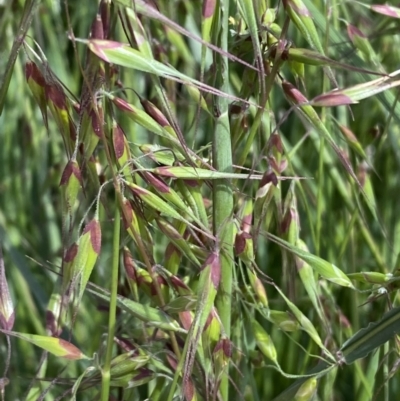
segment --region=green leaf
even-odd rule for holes
[[[82,353],[76,346],[69,342],[65,340],[58,338],[47,336],[38,335],[23,333],[8,331],[4,330],[0,330],[2,333],[9,335],[14,336],[29,342],[47,351],[56,356],[65,358],[71,360],[90,359]]]
[[[303,260],[307,263],[317,272],[324,278],[336,284],[354,289],[355,289],[351,281],[343,271],[333,264],[298,247],[294,246],[288,242],[272,234],[268,234],[269,238]]]
[[[385,313],[383,317],[378,321],[370,324],[365,328],[360,330],[343,344],[338,353],[341,362],[348,364],[352,363],[358,359],[366,357],[370,353],[375,350],[388,341],[393,338],[395,334],[400,333],[400,307],[394,308]]]
[[[120,295],[117,298],[117,305],[128,313],[143,321],[150,326],[159,328],[164,330],[182,333],[188,333],[179,324],[178,322],[162,311],[144,304],[136,302]],[[109,302],[109,294],[104,291],[101,292],[90,288],[89,291],[99,298]]]

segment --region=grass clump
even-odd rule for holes
[[[195,2],[102,0],[98,3],[72,0],[62,3],[30,1],[1,3],[2,54],[0,100],[1,147],[0,216],[0,322],[3,377],[0,382],[2,399],[53,400],[69,399],[234,400],[390,400],[397,394],[398,340],[400,321],[398,298],[400,212],[398,204],[399,120],[397,55],[397,27],[400,9],[368,2],[326,3],[306,0],[266,1],[228,0]]]

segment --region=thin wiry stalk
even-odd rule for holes
[[[120,252],[121,216],[118,204],[118,192],[116,192],[116,199],[114,219],[113,246],[113,253],[111,271],[111,280],[110,295],[109,312],[108,331],[106,353],[104,363],[102,370],[102,382],[101,401],[109,401],[110,383],[110,372],[111,362],[114,345],[114,339],[116,328],[117,293],[118,287]]]

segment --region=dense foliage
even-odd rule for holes
[[[0,327],[0,389],[4,400],[110,400],[325,400],[393,400],[400,391],[398,378],[400,317],[397,292],[400,262],[400,106],[398,102],[399,8],[375,3],[310,0],[104,0],[98,1],[0,0]]]

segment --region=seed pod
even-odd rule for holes
[[[247,271],[249,278],[250,283],[252,287],[257,299],[261,305],[267,308],[269,307],[266,291],[264,286],[260,279],[258,278],[253,268],[248,268]]]
[[[62,280],[61,293],[63,294],[63,298],[65,298],[63,302],[67,304],[69,303],[69,298],[71,294],[72,288],[76,283],[74,283],[74,266],[73,264],[78,252],[78,245],[75,241],[68,249],[65,253],[63,258],[62,271]]]
[[[359,29],[353,25],[347,23],[347,33],[350,39],[353,44],[362,54],[367,60],[374,63],[374,64],[378,64],[378,60],[376,60],[376,55],[367,36]]]
[[[340,131],[348,144],[356,153],[364,159],[368,158],[367,157],[363,148],[361,144],[358,140],[354,133],[347,127],[339,123],[339,127]]]
[[[303,383],[297,391],[294,397],[294,401],[310,401],[313,399],[317,389],[317,379],[315,378],[309,378]]]
[[[71,360],[90,359],[82,353],[78,348],[71,343],[65,340],[53,337],[8,331],[5,331],[4,333],[24,340],[49,352],[56,356],[65,358]]]
[[[295,192],[295,184],[296,183],[292,182],[289,188],[284,204],[284,216],[281,227],[282,232],[286,235],[288,242],[294,245],[297,243],[299,237],[300,227],[299,217],[298,213],[297,204],[297,200]]]
[[[110,371],[111,379],[113,380],[124,377],[124,376],[135,373],[139,369],[147,365],[151,358],[147,355],[137,355],[137,349],[126,353],[121,354],[114,358],[111,362],[111,367]]]
[[[263,354],[274,363],[277,363],[277,355],[276,350],[272,341],[269,335],[259,323],[255,320],[253,320],[252,323],[254,334],[257,345]]]
[[[186,257],[196,266],[199,267],[202,265],[191,249],[186,239],[184,239],[182,235],[169,223],[165,220],[157,219],[157,224],[160,229],[169,239],[182,253]]]
[[[250,233],[252,225],[253,209],[253,200],[249,198],[250,199],[246,199],[243,203],[243,206],[241,207],[239,216],[240,220],[240,227],[243,232]]]
[[[183,296],[180,296],[175,298],[166,305],[163,308],[164,311],[170,313],[179,313],[179,314],[194,310],[196,306],[197,300],[195,296],[191,295],[187,295]],[[190,327],[190,323],[188,327],[189,329]],[[184,327],[186,327],[185,324]]]
[[[151,102],[147,100],[140,97],[140,102],[147,114],[150,116],[162,127],[173,137],[177,138],[178,137],[175,131],[172,127],[168,120],[160,110]]]
[[[324,55],[324,49],[320,40],[320,37],[313,22],[311,13],[310,12],[305,5],[301,0],[283,0],[283,3],[285,10],[289,17],[313,49]],[[332,82],[335,82],[334,76],[330,68],[328,66],[325,71],[329,77]]]
[[[141,217],[137,215],[133,209],[131,204],[129,200],[124,197],[122,205],[124,211],[123,214],[123,218],[124,226],[128,233],[135,242],[136,244],[137,237],[141,237],[143,244],[145,245],[149,255],[153,255],[153,241],[150,233],[147,226],[143,221]]]
[[[311,266],[305,261],[296,256],[295,255],[295,260],[298,273],[310,299],[322,322],[326,323],[326,317],[324,313],[319,300],[320,292],[317,281],[316,276]],[[308,249],[305,243],[299,238],[296,243],[298,248],[308,252]]]
[[[354,280],[368,284],[386,284],[391,281],[394,277],[392,273],[385,273],[387,274],[376,272],[361,272],[359,273],[349,273],[348,276],[350,279]]]
[[[250,233],[245,232],[241,232],[236,234],[235,243],[234,250],[235,248],[235,255],[239,257],[246,265],[249,269],[254,261],[253,239]]]
[[[232,357],[232,343],[228,338],[224,337],[219,340],[214,349],[213,354],[213,358],[215,366],[216,377],[218,378],[228,369],[229,363]]]
[[[174,205],[184,214],[192,214],[190,210],[177,192],[173,188],[168,185],[160,178],[151,173],[147,172],[142,172],[144,180],[152,186],[158,194],[168,202]]]
[[[59,337],[62,332],[62,325],[63,327],[66,312],[66,308],[64,307],[63,298],[61,292],[61,281],[57,279],[52,293],[46,309],[46,330],[47,334],[53,337]]]
[[[34,97],[34,98],[40,109],[42,116],[46,129],[48,129],[47,103],[45,91],[45,85],[46,87],[45,79],[36,64],[33,62],[28,61],[25,66],[25,76],[29,87]]]
[[[129,167],[128,163],[131,159],[131,154],[128,142],[125,133],[117,122],[113,119],[112,126],[112,139],[115,157],[117,161],[119,168],[122,169],[122,173],[125,179],[129,182],[133,182],[133,180],[130,165]]]
[[[170,242],[167,247],[165,253],[165,268],[173,274],[176,274],[178,271],[182,257],[182,255],[178,248],[171,242]]]
[[[179,191],[182,195],[184,199],[190,207],[192,211],[195,215],[198,222],[201,222],[204,227],[208,227],[208,220],[205,203],[201,191],[201,183],[197,180],[176,180],[176,184]]]
[[[202,336],[202,341],[203,349],[207,352],[206,350],[212,350],[216,347],[217,343],[220,338],[221,330],[221,326],[219,317],[217,312],[215,308],[213,307],[207,319]]]
[[[81,140],[83,144],[83,149],[86,160],[91,157],[98,143],[102,136],[104,121],[104,113],[102,103],[102,101],[98,101],[97,104],[90,104],[83,113],[83,117],[81,127],[81,134],[82,136]]]
[[[173,150],[169,148],[154,144],[143,144],[139,146],[140,150],[149,157],[153,161],[162,165],[171,166],[177,161],[184,161],[185,157],[177,150]]]
[[[117,305],[128,313],[144,322],[149,326],[158,328],[164,330],[177,332],[187,334],[187,331],[175,320],[163,311],[161,310],[142,303],[136,302],[128,298],[118,295],[117,298]],[[89,288],[89,291],[99,298],[109,302],[110,296],[106,293],[95,291]]]
[[[266,171],[268,172],[265,172],[261,181],[260,182],[258,191],[257,189],[256,197],[256,201],[261,198],[265,198],[268,200],[272,195],[274,191],[273,190],[274,187],[277,187],[278,183],[278,181],[277,177],[275,173],[271,171]]]
[[[76,135],[76,129],[72,119],[70,116],[70,111],[71,107],[69,101],[60,85],[52,83],[53,84],[47,84],[45,88],[45,92],[47,103],[59,130],[63,138],[64,144],[69,156],[72,155],[75,147]]]
[[[137,387],[150,382],[156,377],[155,373],[151,370],[144,367],[139,369],[135,372],[139,372],[132,376],[132,373],[129,373],[124,376],[121,376],[114,379],[112,377],[110,382],[111,386],[126,388],[130,388]]]
[[[176,133],[174,135],[161,125],[155,120],[147,113],[130,104],[123,99],[115,97],[110,95],[109,97],[116,106],[121,110],[127,113],[128,117],[138,124],[142,126],[146,129],[164,138],[171,140],[171,146],[180,148],[179,143],[176,138]]]
[[[63,196],[65,203],[67,213],[71,214],[72,210],[77,198],[78,192],[82,184],[82,178],[80,169],[78,164],[76,160],[70,159],[67,164],[64,170],[60,181],[60,185],[63,189]]]
[[[300,328],[300,324],[298,322],[292,315],[287,312],[282,311],[270,310],[269,313],[269,320],[278,327],[282,330],[285,331],[290,332],[298,330]]]
[[[78,287],[78,302],[80,301],[86,288],[88,282],[93,269],[101,250],[101,227],[98,218],[94,217],[85,227],[77,243],[78,249],[76,256],[73,261],[73,266],[74,276],[79,278]]]

